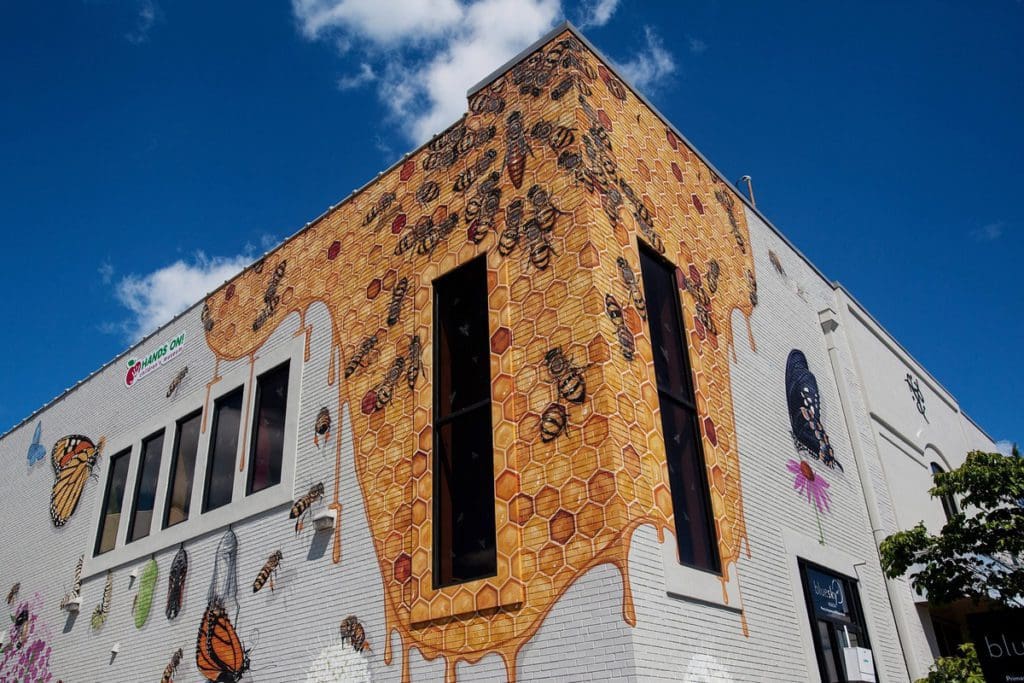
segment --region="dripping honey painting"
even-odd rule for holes
[[[329,556],[344,571],[342,519],[366,515],[385,596],[383,658],[409,678],[409,653],[414,648],[427,660],[442,658],[450,681],[460,660],[471,664],[494,652],[502,658],[509,682],[516,679],[517,656],[573,582],[599,565],[612,565],[621,577],[621,619],[635,625],[628,559],[633,532],[646,525],[675,547],[678,494],[673,495],[673,470],[682,467],[666,449],[659,395],[663,388],[651,341],[652,301],[677,308],[685,335],[676,340],[689,360],[685,381],[695,412],[698,475],[706,480],[707,541],[701,551],[721,577],[723,594],[744,548],[746,532],[729,371],[735,344],[753,345],[749,329],[733,329],[735,310],[748,320],[755,303],[756,276],[742,201],[569,30],[562,32],[469,96],[467,115],[207,298],[202,308],[206,341],[219,363],[254,358],[274,330],[289,316],[299,316],[298,335],[313,333],[306,311],[320,303],[330,312],[331,368],[317,381],[329,387],[348,416],[362,509],[340,505],[345,437],[321,440],[334,459],[333,480],[324,482],[323,505],[336,513]],[[453,308],[480,301],[475,377],[485,379],[472,422],[491,433],[487,509],[477,511],[482,525],[475,569],[453,578],[445,525],[458,524],[436,503],[439,493],[466,481],[465,464],[445,475],[436,428],[447,432],[469,422],[434,405],[450,389],[438,362],[452,362],[438,337],[440,278],[474,262],[481,275]],[[641,252],[667,265],[674,299],[646,291]],[[401,664],[393,660],[391,633],[401,642]]]

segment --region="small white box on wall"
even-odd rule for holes
[[[873,662],[873,655],[870,649],[858,647],[846,647],[844,650],[844,660],[846,671],[847,680],[851,681],[873,683],[876,681]]]

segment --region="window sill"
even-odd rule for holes
[[[680,564],[675,541],[671,533],[666,533],[665,542],[660,544],[664,569],[666,593],[671,597],[739,611],[741,607],[738,576],[738,571],[734,566],[727,581],[723,575]]]
[[[215,532],[280,506],[292,504],[291,490],[282,484],[272,487],[246,497],[243,501],[237,501],[158,531],[134,542],[121,546],[97,556],[86,558],[83,564],[82,581],[112,569],[137,561],[181,544],[195,541],[201,536]]]

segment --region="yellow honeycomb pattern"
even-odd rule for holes
[[[403,647],[403,680],[409,680],[409,650],[415,646],[427,660],[443,657],[449,681],[459,660],[474,662],[493,651],[503,657],[510,681],[515,679],[516,656],[569,585],[597,564],[612,563],[623,573],[623,618],[635,624],[627,567],[630,534],[642,523],[673,531],[672,512],[650,345],[642,318],[616,262],[622,256],[639,278],[637,238],[661,247],[679,270],[713,506],[726,581],[745,536],[727,354],[733,343],[731,310],[750,314],[757,294],[742,203],[567,30],[471,97],[469,115],[209,297],[202,313],[209,345],[220,360],[252,358],[284,317],[323,301],[332,313],[332,364],[327,378],[353,416],[356,469],[385,590],[386,663],[392,660],[390,631],[397,630]],[[456,586],[432,587],[432,280],[482,253],[487,261],[498,575]],[[586,394],[580,403],[564,401],[544,358],[557,348],[583,373]],[[636,351],[632,362],[621,353],[621,331],[605,311],[608,293],[619,302]],[[541,438],[542,417],[552,402],[565,406],[564,432],[547,442]],[[335,441],[335,481],[326,488],[337,510],[342,438]],[[713,294],[707,277],[711,260],[718,263]],[[333,559],[341,560],[340,514]]]

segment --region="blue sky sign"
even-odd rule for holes
[[[131,387],[138,381],[174,358],[183,349],[186,339],[186,333],[182,332],[171,339],[167,341],[140,360],[134,357],[130,357],[127,362],[127,368],[124,381],[126,387]]]

